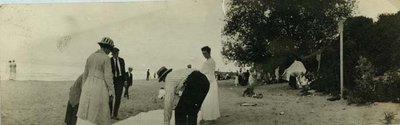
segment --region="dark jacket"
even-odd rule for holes
[[[128,86],[132,86],[133,81],[133,77],[132,73],[126,72],[126,79]]]
[[[126,76],[125,65],[124,59],[120,57],[118,57],[120,65],[119,66],[121,67],[119,67],[121,71],[121,76],[117,77],[115,77],[116,72],[117,73],[115,68],[116,68],[114,60],[114,57],[109,58],[111,59],[112,72],[113,74],[114,82],[119,81],[119,82],[123,81],[121,82],[125,81]]]

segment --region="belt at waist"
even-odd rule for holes
[[[92,75],[88,75],[88,77],[93,77],[99,79],[104,80],[105,78],[101,76]]]

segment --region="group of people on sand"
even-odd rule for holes
[[[66,125],[111,125],[111,119],[119,120],[118,113],[123,89],[125,86],[125,97],[129,98],[128,90],[133,81],[132,73],[132,68],[128,68],[129,72],[125,72],[125,62],[123,58],[119,57],[119,49],[114,46],[114,42],[111,38],[105,37],[99,42],[100,49],[90,55],[87,59],[83,74],[79,76],[70,89],[69,98],[65,121]],[[164,125],[170,125],[172,110],[175,110],[175,125],[196,125],[199,111],[201,110],[200,117],[204,123],[213,123],[216,119],[220,117],[218,93],[218,86],[215,77],[215,70],[216,66],[214,61],[211,56],[211,48],[207,46],[201,48],[201,52],[206,59],[201,70],[186,68],[173,70],[163,66],[157,72],[159,82],[164,84],[165,91],[164,102]],[[112,57],[107,56],[112,52]]]
[[[240,71],[235,74],[235,78],[234,82],[235,86],[241,85],[244,86],[248,85],[251,86],[255,85],[261,78],[261,74],[254,69],[256,68],[250,68],[250,70],[246,70],[246,72],[242,72],[241,68]]]
[[[111,119],[119,120],[118,115],[123,89],[125,88],[124,98],[125,96],[129,100],[129,88],[133,83],[132,67],[128,67],[128,72],[125,71],[125,62],[123,58],[119,57],[119,49],[114,46],[113,40],[105,36],[99,43],[100,49],[90,55],[87,59],[83,74],[81,74],[70,89],[69,98],[66,115],[65,122],[68,125],[93,125],[91,124],[100,125],[106,125],[110,124]],[[112,52],[112,57],[107,56]]]

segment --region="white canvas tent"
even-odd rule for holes
[[[305,85],[308,85],[309,83],[307,79],[305,78],[305,74],[307,71],[303,63],[299,61],[295,60],[284,72],[283,74],[283,78],[288,81],[289,81],[290,76],[296,77],[296,79],[297,83],[300,88]]]

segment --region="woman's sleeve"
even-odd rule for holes
[[[89,69],[88,62],[88,58],[85,65],[85,69],[83,74],[82,75],[82,84],[85,83],[86,80],[88,76],[89,71],[88,67]]]
[[[104,75],[105,81],[109,94],[110,95],[114,95],[114,91],[113,78],[111,67],[111,63],[110,59],[106,58],[104,66]]]

